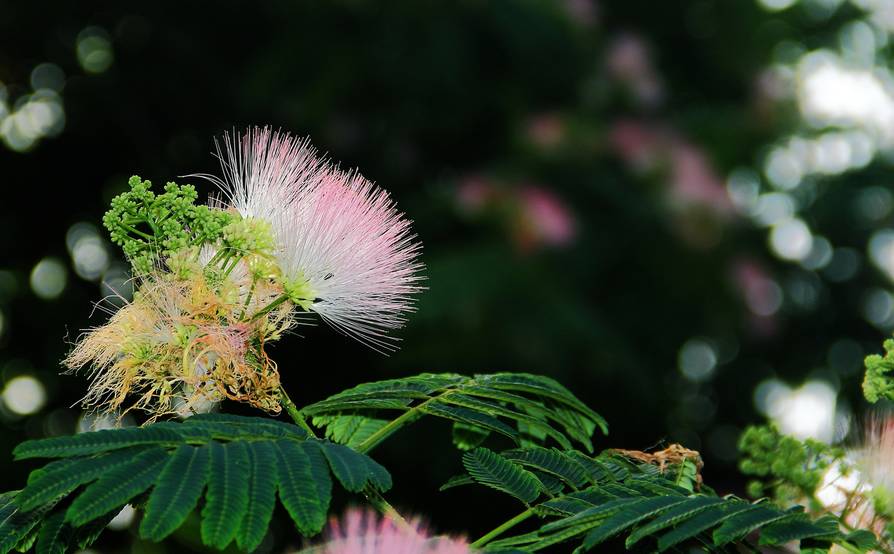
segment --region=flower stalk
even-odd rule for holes
[[[285,410],[296,424],[307,432],[310,437],[314,438],[318,438],[312,428],[307,423],[303,415],[300,410],[288,395],[284,387],[280,385],[279,390],[279,394],[280,404]]]
[[[469,545],[473,548],[481,548],[498,536],[526,520],[534,514],[533,508],[528,508],[528,509],[505,522],[481,537]]]

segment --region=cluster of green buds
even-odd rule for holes
[[[790,436],[781,434],[774,426],[753,426],[746,429],[740,439],[738,447],[741,453],[740,468],[745,474],[761,478],[748,483],[748,493],[754,497],[761,497],[771,493],[775,500],[784,504],[798,502],[808,499],[815,503],[815,494],[830,466],[843,463],[845,450],[811,439],[802,441]]]
[[[874,354],[865,358],[865,364],[866,370],[862,387],[865,398],[870,402],[874,403],[882,399],[894,399],[894,379],[892,379],[892,371],[894,371],[894,340],[888,338],[883,344],[885,351],[884,356]]]
[[[234,221],[235,216],[228,212],[196,204],[197,194],[194,187],[170,182],[165,185],[163,193],[156,195],[151,189],[151,182],[134,175],[129,181],[130,190],[113,199],[111,208],[103,217],[104,226],[109,230],[112,241],[121,247],[138,274],[148,273],[162,265],[165,259],[183,250],[218,240],[223,234],[223,230]]]

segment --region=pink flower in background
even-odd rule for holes
[[[244,216],[261,219],[270,224],[276,247],[274,253],[284,285],[292,303],[318,314],[334,328],[378,350],[394,349],[387,331],[403,326],[406,312],[412,311],[412,295],[420,289],[422,263],[418,260],[421,248],[410,228],[411,223],[396,207],[389,194],[356,172],[343,171],[318,156],[307,140],[265,128],[248,129],[244,134],[224,137],[225,152],[218,150],[224,176],[212,179],[223,191],[230,206]]]
[[[462,180],[458,185],[456,191],[457,203],[463,211],[471,215],[489,214],[495,216],[506,228],[520,250],[526,252],[545,246],[565,246],[571,243],[576,235],[575,219],[567,205],[555,194],[546,187],[534,185],[507,184],[490,180],[485,177],[475,175]]]
[[[654,126],[635,121],[622,119],[613,124],[608,138],[611,145],[623,160],[636,171],[652,171],[656,169],[660,161],[666,140],[662,132]]]
[[[528,246],[542,244],[557,246],[563,246],[571,243],[575,235],[575,225],[573,217],[564,203],[550,191],[544,188],[535,186],[525,186],[519,192],[523,215],[521,220],[522,228],[519,239],[523,247]]]
[[[342,521],[332,519],[328,532],[327,542],[317,547],[306,550],[305,554],[469,554],[472,552],[465,540],[445,537],[430,537],[417,519],[408,523],[399,522],[387,517],[380,517],[374,512],[354,509],[347,512]]]
[[[582,26],[587,27],[595,25],[598,21],[599,17],[599,6],[596,0],[563,0],[562,4],[570,19]]]
[[[765,269],[753,259],[741,258],[733,262],[732,269],[732,278],[733,284],[751,313],[749,323],[753,331],[758,335],[767,336],[773,335],[776,331],[776,321],[775,316],[781,306],[783,298],[781,288]]]
[[[670,150],[670,156],[672,171],[672,182],[673,194],[678,201],[709,207],[716,215],[731,215],[734,211],[734,207],[722,180],[716,173],[703,152],[685,141],[677,139],[671,141]]]
[[[562,141],[565,135],[565,125],[560,116],[556,114],[547,113],[537,115],[529,119],[527,123],[526,135],[533,144],[543,149],[552,149],[558,146]]]
[[[668,188],[669,198],[674,204],[684,207],[704,207],[717,216],[726,217],[734,214],[734,207],[729,197],[723,181],[711,164],[703,150],[695,146],[677,133],[658,124],[624,120],[620,120],[613,125],[609,138],[611,144],[622,159],[638,172],[653,172],[660,171]]]
[[[492,201],[497,193],[493,183],[483,177],[473,175],[461,181],[457,188],[456,194],[459,205],[464,210],[471,212],[475,212],[484,209],[488,203]]]
[[[614,39],[610,45],[606,57],[606,64],[609,74],[629,89],[637,102],[646,106],[655,106],[660,103],[664,96],[663,87],[653,66],[648,47],[644,39],[636,34],[624,33]]]

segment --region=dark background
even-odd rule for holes
[[[227,129],[267,123],[311,138],[317,147],[391,191],[423,241],[428,285],[394,355],[383,357],[321,325],[273,348],[287,388],[300,406],[360,382],[435,370],[469,373],[513,370],[543,373],[559,379],[610,421],[611,433],[599,446],[644,450],[676,441],[703,453],[705,479],[720,492],[743,492],[743,480],[736,472],[735,438],[745,425],[761,422],[752,391],[764,380],[777,377],[794,387],[817,378],[840,392],[839,413],[860,418],[861,357],[876,350],[892,324],[881,311],[892,283],[871,261],[867,246],[874,233],[891,225],[889,170],[883,154],[861,169],[808,177],[793,191],[798,217],[837,248],[831,262],[818,269],[782,259],[768,245],[768,231],[727,195],[729,175],[753,175],[765,194],[775,189],[763,172],[768,154],[793,133],[814,137],[825,130],[807,124],[772,68],[796,62],[800,52],[839,46],[842,29],[861,20],[880,37],[888,33],[850,3],[807,1],[776,13],[753,1],[432,1],[53,3],[0,1],[0,275],[0,385],[22,376],[35,378],[47,397],[34,414],[0,408],[0,486],[20,488],[31,465],[10,461],[13,445],[26,438],[74,432],[83,415],[75,403],[87,388],[84,376],[59,376],[60,361],[78,330],[104,321],[90,304],[123,285],[121,253],[79,226],[110,259],[77,274],[74,224],[98,224],[105,208],[134,172],[159,184],[183,174],[217,172],[212,140]],[[497,493],[463,487],[439,494],[436,487],[461,469],[446,423],[424,421],[392,438],[374,454],[395,475],[392,503],[429,519],[436,530],[478,536],[518,510]],[[61,293],[45,299],[34,292],[35,267],[47,257],[60,261],[67,280]],[[680,369],[683,346],[694,339],[716,358],[705,378],[688,379]],[[129,552],[133,531],[108,532],[95,549],[100,552]],[[267,551],[300,544],[282,516]],[[175,552],[193,548],[177,536],[162,545],[136,544],[134,552]],[[889,54],[879,38],[874,64],[886,68]]]

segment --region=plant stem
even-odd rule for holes
[[[251,286],[248,292],[245,302],[244,302],[242,311],[239,317],[240,320],[244,320],[247,310],[252,298],[256,288],[257,279],[253,277]]]
[[[441,397],[449,391],[435,397],[433,397],[408,410],[387,424],[371,435],[356,447],[355,450],[361,453],[366,453],[371,450],[381,442],[405,425],[411,423],[422,415],[421,409],[434,400]]]
[[[516,516],[497,527],[474,542],[469,545],[473,548],[480,548],[501,534],[527,519],[534,514],[533,509],[529,508]]]
[[[279,391],[280,399],[280,404],[287,412],[296,424],[304,429],[311,438],[318,438],[314,432],[307,423],[300,411],[295,404],[290,398],[284,388],[280,385]]]
[[[390,518],[400,525],[403,526],[409,527],[409,523],[405,519],[393,506],[388,503],[380,493],[370,488],[368,488],[363,492],[368,502],[378,511],[383,515]]]
[[[267,306],[256,313],[254,315],[250,320],[251,323],[255,321],[264,315],[268,313],[280,305],[289,300],[287,295],[283,294],[275,299]]]

